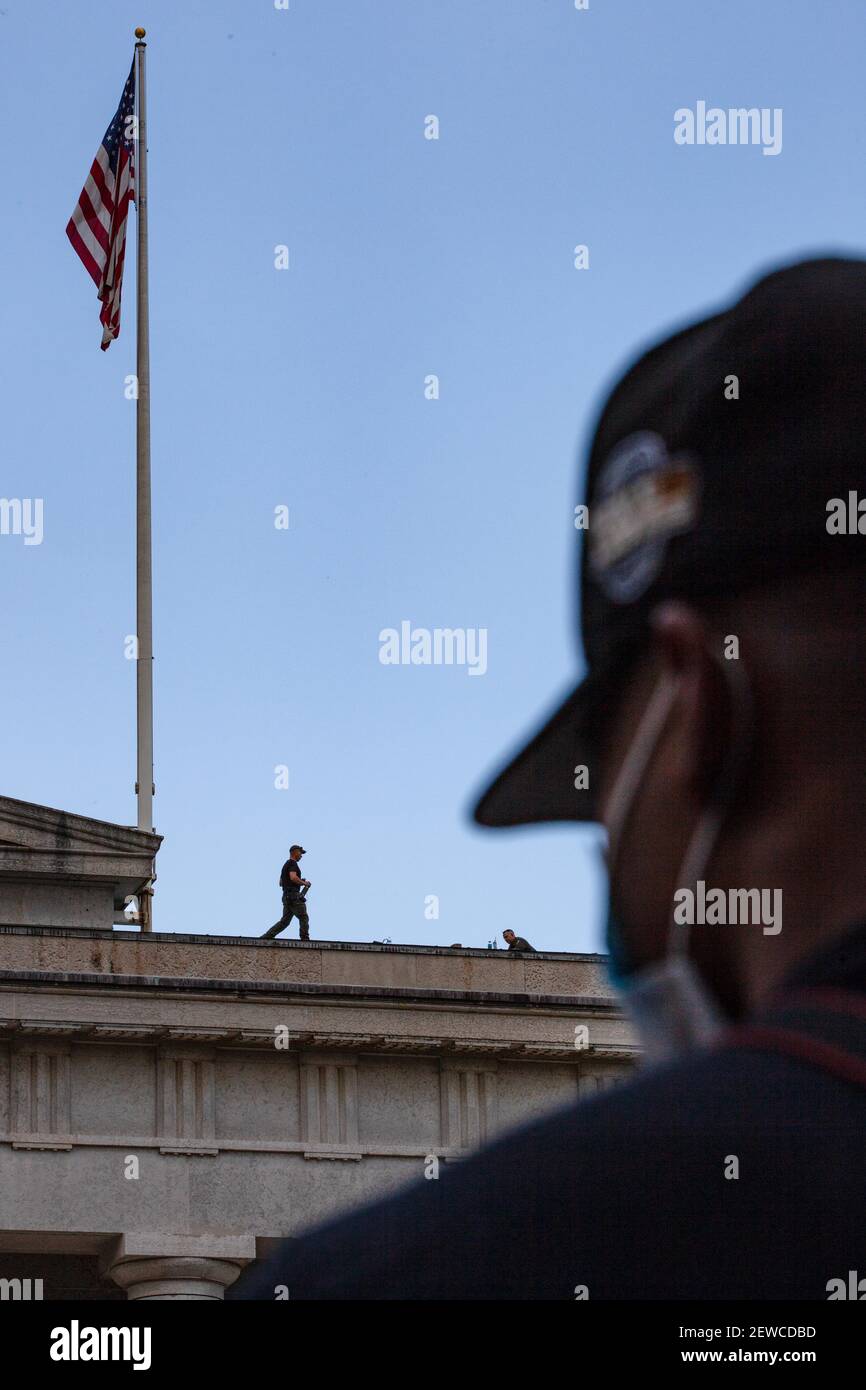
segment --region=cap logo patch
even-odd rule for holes
[[[663,438],[652,431],[641,431],[627,437],[612,451],[599,473],[590,514],[588,537],[590,570],[604,592],[613,602],[630,603],[641,597],[660,571],[669,538],[692,528],[697,518],[699,481],[695,466],[683,456],[672,459]]]

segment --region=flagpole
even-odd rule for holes
[[[150,396],[148,258],[147,154],[144,28],[135,28],[137,120],[135,152],[135,197],[137,217],[137,372],[136,465],[136,621],[138,644],[137,677],[137,792],[138,829],[153,830],[153,686],[151,488],[150,465]],[[152,931],[152,885],[140,895],[141,931]]]

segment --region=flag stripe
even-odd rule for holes
[[[82,199],[86,195],[95,216],[100,225],[105,229],[106,233],[110,230],[111,218],[113,211],[113,205],[105,196],[92,176],[88,176],[82,195]]]
[[[84,242],[74,222],[70,221],[66,229],[67,235],[75,250],[90,275],[98,287],[101,281],[101,270],[99,265]]]
[[[107,228],[101,219],[101,211],[94,207],[85,187],[80,196],[79,205],[82,224],[88,228],[94,240],[106,254],[110,254],[110,219]]]
[[[88,179],[92,181],[98,190],[100,199],[105,202],[109,215],[113,210],[113,199],[111,191],[106,180],[106,169],[107,163],[104,151],[100,150],[92,165]]]

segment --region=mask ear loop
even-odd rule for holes
[[[678,875],[678,887],[696,885],[701,872],[707,865],[734,797],[740,785],[754,742],[754,699],[750,680],[738,662],[730,664],[715,656],[732,695],[733,711],[731,737],[733,750],[712,791],[709,808],[700,819],[684,855]],[[669,929],[668,951],[670,955],[686,955],[691,924],[675,922],[672,902]]]
[[[633,808],[635,796],[671,710],[678,685],[677,678],[665,674],[660,679],[649,701],[607,801],[603,815],[608,821],[608,872],[611,879],[626,824]]]

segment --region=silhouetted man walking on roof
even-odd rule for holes
[[[283,896],[283,915],[264,935],[268,938],[276,936],[289,925],[293,917],[298,917],[300,940],[309,940],[309,922],[305,898],[301,889],[308,889],[311,885],[309,880],[301,877],[300,870],[300,859],[306,852],[304,848],[298,845],[291,845],[290,856],[282,868],[280,880]]]

